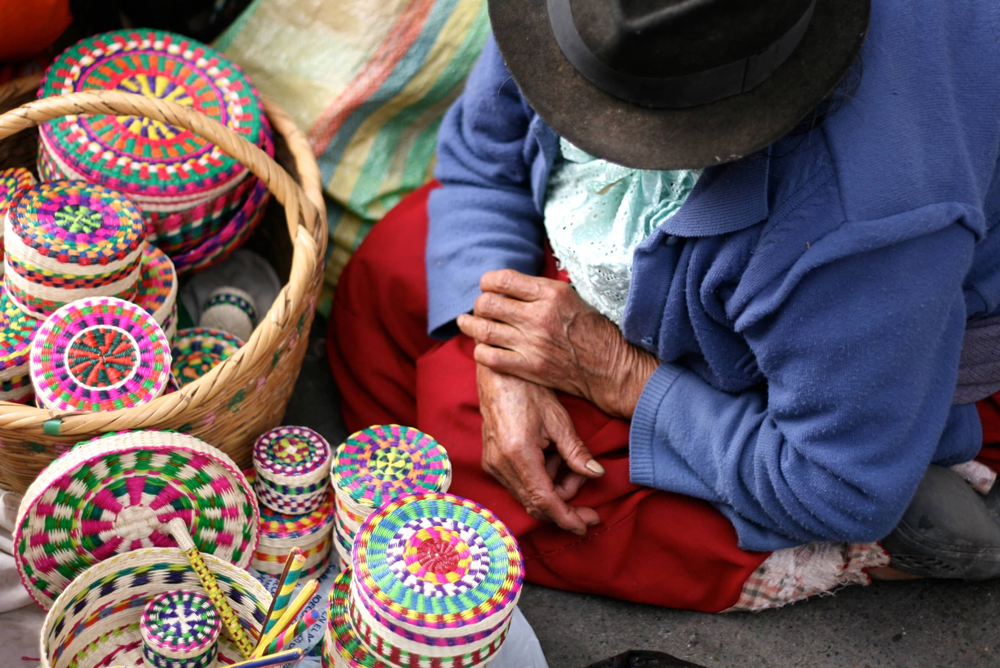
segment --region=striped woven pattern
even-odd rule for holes
[[[57,181],[40,184],[22,192],[9,211],[5,221],[5,284],[12,297],[31,315],[45,317],[64,304],[77,299],[94,296],[133,297],[140,273],[141,255],[145,240],[145,226],[138,208],[124,196],[112,190],[76,181]]]
[[[319,506],[310,512],[302,514],[289,514],[278,512],[261,503],[260,508],[260,539],[251,564],[259,572],[278,575],[282,572],[290,550],[294,546],[301,548],[306,558],[304,575],[319,572],[327,567],[333,546],[333,525],[335,517],[332,492],[328,489]],[[252,468],[244,472],[249,483],[256,488],[256,473]]]
[[[147,603],[140,620],[140,632],[143,642],[143,657],[149,664],[158,668],[207,668],[214,663],[217,652],[217,643],[221,628],[221,622],[210,599],[205,594],[189,591],[164,592]]]
[[[326,269],[328,284],[333,286],[344,265],[375,222],[413,190],[427,182],[433,167],[439,121],[458,93],[490,32],[485,0],[341,0],[332,4],[297,0],[256,0],[217,41],[216,46],[243,66],[264,94],[289,109],[300,128],[307,132],[321,167],[326,192],[335,204],[327,208],[331,242]]]
[[[308,428],[295,426],[282,426],[262,434],[254,445],[253,462],[257,474],[256,487],[260,501],[278,512],[295,515],[309,513],[318,508],[328,497],[331,451],[329,443],[318,433]]]
[[[19,167],[0,170],[0,220],[4,216],[8,208],[21,190],[28,189],[36,184],[36,180],[29,170]]]
[[[163,329],[175,307],[178,290],[178,280],[173,263],[163,251],[153,245],[147,245],[144,249],[141,258],[141,268],[138,286],[134,302],[149,314]]]
[[[231,286],[223,286],[213,291],[204,306],[199,322],[199,326],[223,330],[231,333],[241,339],[248,340],[257,324],[257,314],[255,301],[252,295],[238,288]]]
[[[181,387],[199,378],[207,373],[219,363],[235,354],[244,342],[225,332],[204,328],[189,328],[178,331],[172,347],[172,372]]]
[[[95,411],[120,409],[151,401],[162,394],[169,380],[171,361],[170,347],[166,335],[147,312],[134,304],[110,297],[77,300],[60,308],[41,325],[31,346],[30,371],[37,397],[44,406],[60,410]]]
[[[27,403],[33,399],[34,391],[30,376],[30,347],[40,324],[38,320],[28,315],[8,297],[6,290],[0,290],[0,401],[8,401],[18,403]]]
[[[184,520],[198,549],[241,567],[248,565],[258,540],[258,508],[252,489],[230,458],[197,438],[172,432],[142,431],[116,433],[80,444],[51,464],[29,488],[19,509],[14,536],[15,558],[23,584],[39,605],[48,610],[56,596],[84,570],[117,554],[147,547],[172,546],[176,544],[164,525],[176,516]]]
[[[42,668],[88,668],[120,665],[129,666],[150,665],[143,659],[140,626],[142,613],[148,603],[164,592],[190,591],[204,594],[201,584],[181,551],[176,548],[145,548],[111,557],[78,576],[55,603],[46,618],[41,633]],[[245,626],[257,632],[263,623],[270,601],[268,591],[245,571],[211,555],[205,555],[205,560],[217,579],[220,589]],[[241,660],[239,652],[224,633],[218,640],[218,665],[227,665]]]

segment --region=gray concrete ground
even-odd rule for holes
[[[519,605],[538,636],[551,668],[578,668],[630,649],[660,650],[707,667],[782,666],[882,667],[963,666],[1000,666],[1000,584],[937,582],[877,583],[868,587],[856,587],[782,609],[755,614],[713,615],[658,608],[594,596],[580,595],[527,585]],[[318,322],[311,348],[286,417],[286,423],[310,425],[337,443],[346,435],[337,407],[337,391],[328,370]]]

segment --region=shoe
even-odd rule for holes
[[[881,543],[891,558],[890,566],[902,571],[931,578],[982,580],[1000,577],[1000,491],[994,489],[986,499],[974,491],[958,473],[942,467],[931,465],[918,487],[916,494],[896,528]]]

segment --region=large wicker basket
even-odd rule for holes
[[[0,168],[19,166],[34,167],[37,132],[21,132],[58,116],[89,113],[143,116],[188,129],[213,142],[243,164],[269,186],[278,212],[283,204],[285,216],[268,215],[255,236],[288,281],[269,311],[238,353],[180,391],[159,398],[147,404],[114,412],[82,413],[54,411],[0,402],[0,488],[23,492],[45,466],[76,443],[107,432],[135,429],[174,430],[191,434],[223,450],[241,466],[250,465],[250,448],[257,435],[279,424],[289,400],[305,354],[316,301],[321,286],[327,236],[319,170],[306,137],[277,105],[265,101],[265,111],[275,131],[278,156],[299,182],[261,150],[213,120],[179,104],[115,91],[88,91],[33,101],[40,77],[29,77],[0,88],[0,110],[13,109],[0,115]]]

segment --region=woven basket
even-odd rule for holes
[[[275,131],[278,157],[298,181],[262,151],[223,126],[186,107],[162,100],[113,91],[89,91],[34,101],[40,77],[22,78],[0,88],[0,110],[13,109],[0,115],[0,168],[20,166],[33,168],[37,153],[37,132],[19,132],[66,114],[93,113],[142,116],[185,128],[213,142],[258,175],[284,210],[284,217],[268,215],[257,235],[273,264],[289,278],[285,286],[246,344],[233,356],[196,381],[141,406],[111,412],[71,413],[0,402],[0,488],[23,492],[45,466],[76,443],[112,431],[145,429],[174,430],[194,435],[224,451],[242,467],[250,465],[252,444],[258,435],[280,424],[305,354],[316,300],[321,286],[327,238],[325,209],[321,192],[321,176],[306,137],[280,108],[265,100],[264,108]]]
[[[142,643],[140,631],[140,620],[147,602],[163,592],[185,590],[206,593],[183,552],[176,548],[146,548],[114,556],[82,572],[57,599],[45,619],[40,638],[41,664],[43,668],[94,668],[98,666],[134,666],[141,662]],[[244,570],[207,554],[204,558],[243,624],[252,628],[257,636],[272,600],[266,589]],[[220,665],[241,660],[239,653],[224,631],[219,638]]]

